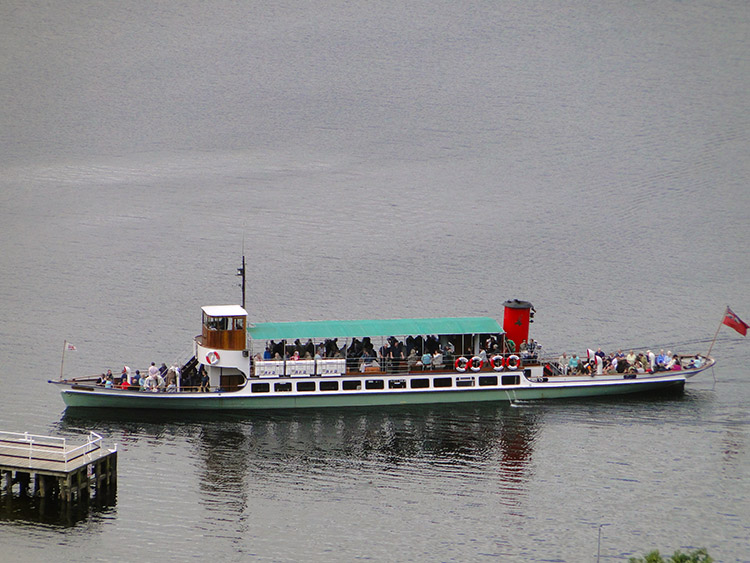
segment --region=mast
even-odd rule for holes
[[[242,263],[242,267],[237,269],[237,273],[236,275],[241,277],[241,285],[240,283],[242,294],[242,307],[244,310],[246,303],[246,273],[245,260],[244,249],[243,247]]]

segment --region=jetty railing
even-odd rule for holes
[[[90,460],[91,454],[102,448],[102,437],[94,432],[89,432],[87,443],[74,448],[68,448],[66,438],[48,436],[26,433],[17,433],[0,431],[0,443],[5,456],[28,460],[29,467],[33,466],[33,461],[45,461],[62,463],[66,470],[69,463],[78,462],[87,456]]]

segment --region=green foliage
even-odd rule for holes
[[[688,553],[682,553],[679,549],[668,559],[664,559],[657,549],[647,554],[642,558],[631,557],[628,563],[713,563],[714,560],[708,555],[707,550],[702,548]]]

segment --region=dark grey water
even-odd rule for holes
[[[0,429],[72,436],[95,429],[120,448],[120,485],[115,505],[58,520],[4,512],[0,530],[3,560],[392,560],[595,561],[599,525],[603,523],[601,560],[618,561],[657,548],[664,552],[705,546],[717,561],[750,561],[750,440],[748,343],[723,327],[713,352],[720,363],[676,397],[428,408],[192,416],[65,412],[57,391],[45,381],[58,376],[64,339],[79,347],[64,360],[68,376],[184,358],[199,327],[201,305],[239,302],[235,270],[244,244],[249,263],[248,309],[255,320],[478,315],[501,317],[504,299],[529,299],[538,311],[532,334],[552,353],[627,347],[706,351],[727,304],[748,321],[750,138],[749,10],[747,2],[555,3],[542,2],[368,3],[58,3],[5,1],[0,6],[0,407]]]

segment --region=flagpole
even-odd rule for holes
[[[729,307],[727,306],[718,327],[710,346],[708,352],[707,351],[706,357],[710,357],[710,353],[714,345],[718,335],[719,331],[720,330],[729,309]]]
[[[62,381],[63,379],[64,359],[65,353],[67,346],[67,340],[64,340],[64,344],[62,354],[61,369],[60,376],[59,380]]]

